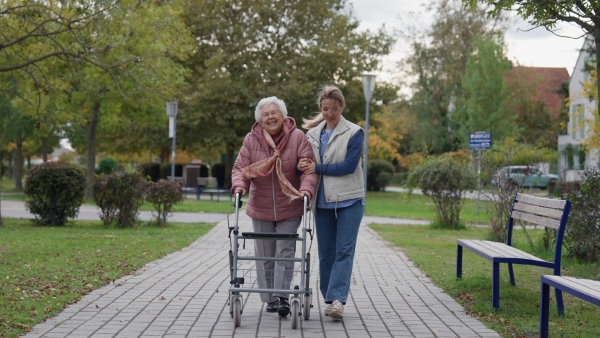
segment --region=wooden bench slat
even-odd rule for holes
[[[539,338],[549,338],[549,302],[550,286],[554,287],[557,294],[562,291],[566,292],[576,297],[593,304],[600,306],[600,281],[572,277],[549,275],[541,275],[540,301]]]
[[[570,289],[575,290],[596,299],[600,300],[600,281],[595,281],[586,279],[564,276],[545,275],[545,278],[553,281],[558,284],[562,285]]]
[[[531,204],[557,209],[563,209],[565,206],[567,200],[550,199],[546,198],[542,198],[518,193],[515,199],[520,202]]]
[[[509,259],[512,258],[535,261],[543,262],[547,262],[542,259],[530,254],[503,243],[495,242],[491,241],[477,240],[458,240],[459,244],[466,248],[471,248],[481,252],[485,252],[486,255],[490,257],[501,258],[505,258]]]
[[[525,213],[515,210],[511,214],[512,218],[547,227],[550,227],[556,229],[560,226],[560,221],[536,215]]]
[[[515,203],[514,210],[517,210],[529,213],[543,216],[559,220],[562,218],[563,213],[563,209],[551,209],[538,206],[529,204],[521,203]]]

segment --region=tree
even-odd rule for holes
[[[40,109],[36,118],[52,124],[69,126],[68,131],[82,132],[85,137],[69,134],[70,142],[87,156],[86,164],[87,198],[92,197],[96,152],[97,136],[103,125],[117,124],[120,119],[141,122],[149,119],[144,117],[151,107],[164,107],[164,102],[176,97],[187,73],[182,66],[174,61],[186,57],[192,47],[192,40],[179,16],[181,11],[176,2],[163,3],[123,0],[105,10],[103,14],[77,31],[79,38],[105,46],[105,52],[93,56],[99,64],[114,64],[118,66],[107,70],[92,63],[80,62],[57,62],[50,58],[37,62],[35,66],[39,73],[44,75],[48,86],[43,88],[47,93],[40,95],[38,100]],[[33,88],[40,83],[27,79],[19,84],[24,97],[28,102],[28,88]],[[95,15],[93,7],[86,7],[90,16]],[[155,27],[150,32],[146,27]]]
[[[417,131],[412,142],[412,152],[418,152],[424,150],[434,153],[442,153],[458,149],[462,141],[457,133],[458,127],[452,117],[451,111],[457,102],[464,101],[465,93],[463,86],[463,78],[465,73],[467,61],[472,54],[475,41],[480,38],[501,34],[503,18],[499,17],[494,20],[485,19],[483,10],[475,8],[469,10],[453,5],[449,0],[440,0],[428,9],[435,12],[435,21],[433,27],[419,36],[408,37],[412,42],[413,51],[409,57],[403,61],[408,76],[416,79],[413,85],[414,94],[411,100],[411,108],[417,116]]]
[[[551,90],[563,97],[568,97],[568,83],[564,83],[553,88],[548,87],[551,80],[541,68],[531,67],[521,67],[517,66],[512,68],[507,77],[507,82],[510,90],[509,107],[517,118],[516,123],[519,132],[523,137],[526,142],[545,147],[556,148],[559,135],[562,127],[566,128],[568,121],[568,106],[562,103],[557,118],[553,114],[547,104],[541,99]]]
[[[117,58],[105,58],[114,48],[119,48],[128,37],[115,35],[111,40],[101,35],[89,35],[99,26],[113,18],[118,24],[113,26],[129,26],[132,22],[128,20],[116,21],[127,17],[128,13],[135,13],[141,8],[148,7],[143,2],[130,0],[81,0],[77,1],[5,0],[0,7],[0,33],[0,74],[14,74],[18,77],[34,82],[33,90],[39,95],[47,94],[50,86],[56,86],[52,79],[46,76],[46,69],[38,67],[42,62],[53,62],[54,64],[83,63],[91,65],[112,74],[126,65],[139,61],[134,53]],[[133,76],[133,73],[123,72],[120,76]],[[10,88],[2,87],[0,81],[0,90],[10,90]]]
[[[401,131],[403,127],[399,116],[394,115],[391,110],[384,106],[384,110],[381,113],[373,115],[370,120],[371,124],[369,130],[369,160],[384,160],[398,164],[401,158],[399,152],[402,136],[398,131]],[[364,128],[364,122],[361,126]]]
[[[183,64],[193,70],[188,95],[189,100],[183,105],[178,132],[178,141],[185,147],[220,149],[226,154],[226,172],[229,177],[233,162],[233,155],[239,148],[244,137],[254,122],[254,107],[260,98],[275,95],[285,100],[289,114],[301,125],[301,118],[311,115],[316,111],[315,93],[320,86],[330,83],[339,85],[348,99],[346,113],[350,116],[363,116],[365,107],[359,75],[364,71],[377,69],[379,57],[388,53],[392,42],[391,38],[384,33],[357,32],[358,23],[347,8],[345,0],[272,1],[258,0],[232,0],[196,1],[188,0],[186,4],[185,21],[192,30],[197,42],[194,55]],[[226,176],[226,186],[230,179]]]
[[[15,188],[18,192],[23,190],[24,163],[23,147],[27,139],[34,137],[34,129],[35,125],[32,118],[23,114],[23,107],[18,107],[9,95],[3,95],[4,101],[0,122],[3,126],[3,131],[1,137],[3,143],[12,144],[14,165],[12,178],[15,180]]]
[[[534,27],[543,27],[557,35],[557,23],[564,22],[578,26],[582,29],[582,35],[590,35],[593,37],[595,46],[595,69],[597,73],[600,72],[600,34],[600,8],[597,1],[593,0],[551,0],[547,1],[531,0],[462,0],[463,4],[470,8],[475,8],[478,3],[484,3],[492,6],[488,13],[490,17],[498,16],[502,10],[515,10],[521,17],[530,22]],[[596,97],[600,92],[600,78],[596,78]],[[600,101],[596,100],[597,107],[600,107]]]
[[[468,147],[469,134],[478,131],[484,131],[491,132],[495,140],[502,140],[516,132],[516,115],[508,109],[507,102],[509,95],[509,90],[506,80],[506,75],[510,68],[510,63],[505,57],[503,51],[503,45],[501,41],[496,41],[494,36],[477,38],[473,45],[473,54],[468,57],[463,83],[465,95],[461,100],[457,99],[456,111],[452,112],[453,118],[459,126],[459,138],[463,147]]]

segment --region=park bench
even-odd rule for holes
[[[228,194],[231,202],[232,196],[231,192],[227,189],[221,189],[216,177],[197,177],[197,186],[196,193],[197,199],[200,199],[202,193],[209,193],[212,201],[215,193],[217,196],[217,201],[220,201],[220,194]]]
[[[600,281],[596,281],[587,279],[581,279],[573,277],[569,277],[549,275],[542,275],[541,278],[540,303],[540,321],[539,325],[540,333],[540,338],[548,338],[549,308],[549,290],[551,286],[558,290],[564,291],[574,296],[591,303],[600,306]]]
[[[456,274],[458,280],[462,275],[462,253],[464,248],[492,262],[492,306],[499,309],[500,263],[507,263],[511,285],[516,285],[512,265],[517,264],[539,266],[553,269],[553,274],[560,277],[561,267],[561,257],[563,238],[566,225],[571,206],[571,202],[567,200],[560,200],[536,197],[517,193],[512,204],[508,224],[506,243],[482,240],[475,240],[457,239],[457,255]],[[554,246],[554,260],[549,262],[528,253],[512,247],[512,235],[515,221],[520,221],[520,226],[537,225],[552,228],[557,230],[556,240]],[[561,290],[556,289],[557,306],[560,314],[564,313]]]
[[[179,184],[182,188],[184,193],[184,197],[187,197],[187,192],[189,191],[193,191],[194,188],[193,187],[189,187],[187,186],[187,182],[185,178],[180,176],[175,176],[173,180],[172,178],[174,177],[170,176],[167,176],[167,180],[172,180]]]

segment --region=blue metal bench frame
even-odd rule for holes
[[[462,276],[462,252],[464,248],[492,262],[492,306],[499,309],[500,263],[507,263],[510,277],[511,285],[515,286],[515,281],[512,264],[519,264],[539,266],[553,269],[554,275],[560,276],[563,237],[571,207],[571,202],[567,200],[560,200],[536,197],[517,193],[512,203],[508,225],[506,243],[480,240],[473,240],[457,239],[457,254],[456,275],[459,280]],[[512,247],[512,237],[515,220],[520,220],[531,225],[539,225],[556,229],[557,235],[554,247],[554,260],[549,262],[530,254]],[[556,288],[556,297],[559,314],[564,314],[561,290]]]
[[[549,315],[549,296],[550,286],[554,287],[557,291],[559,290],[564,291],[574,296],[591,303],[600,306],[600,281],[596,281],[587,279],[581,279],[573,277],[567,277],[548,275],[542,275],[541,278],[540,305],[540,321],[539,325],[540,333],[540,338],[547,338],[549,333],[548,331]]]
[[[209,193],[212,201],[213,199],[213,194],[217,194],[217,201],[220,201],[220,194],[228,194],[230,202],[233,196],[229,190],[225,189],[221,189],[217,177],[198,177],[197,180],[198,184],[196,190],[196,195],[197,199],[200,199],[202,192]]]
[[[167,180],[175,181],[176,182],[181,185],[184,195],[184,197],[187,197],[187,193],[188,191],[192,191],[195,189],[187,186],[187,183],[184,177],[178,176],[173,177],[171,176],[167,176]]]

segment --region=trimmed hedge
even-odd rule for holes
[[[391,181],[395,171],[394,165],[390,162],[383,160],[372,160],[374,161],[369,161],[368,165],[367,186],[367,190],[372,191],[378,191],[385,190],[385,187],[389,185]]]
[[[86,184],[84,171],[78,167],[74,165],[59,161],[43,163],[30,169],[26,179],[24,193],[29,197],[26,201],[26,206],[32,214],[36,215],[36,219],[40,225],[58,226],[64,224],[68,218],[75,218],[84,199]]]
[[[140,173],[120,172],[116,172],[109,175],[104,175],[97,178],[94,187],[94,199],[101,211],[100,218],[106,226],[114,221],[121,227],[131,227],[136,222],[139,210],[144,200],[144,196],[148,187],[148,183]]]
[[[157,226],[163,226],[167,224],[167,218],[171,213],[174,205],[182,202],[184,198],[183,189],[177,182],[166,180],[160,180],[154,183],[149,186],[146,195],[146,200],[153,205],[157,213],[156,216]]]

